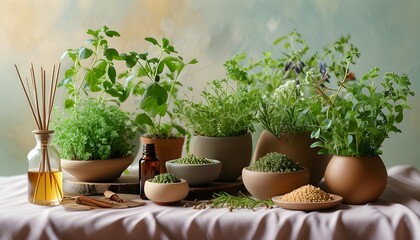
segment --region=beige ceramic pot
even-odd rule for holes
[[[236,180],[241,174],[242,168],[249,166],[252,155],[252,138],[250,133],[248,133],[243,135],[230,137],[215,137],[193,136],[190,143],[190,153],[192,154],[210,159],[218,159],[222,164],[222,170],[217,180],[228,181]]]
[[[222,165],[220,161],[216,160],[208,159],[212,163],[204,164],[185,164],[173,163],[177,160],[171,160],[166,162],[166,167],[168,172],[174,175],[179,178],[186,180],[190,186],[193,185],[201,185],[210,183],[216,180],[220,173],[222,169]]]
[[[387,183],[387,170],[382,160],[379,156],[365,157],[353,157],[333,156],[328,165],[325,174],[325,182],[330,192],[342,196],[344,203],[353,204],[363,204],[374,201],[381,195],[385,188]]]
[[[276,152],[288,155],[296,163],[309,169],[310,175],[310,183],[316,186],[320,181],[323,178],[326,167],[332,155],[321,155],[317,154],[319,148],[309,148],[314,141],[315,140],[310,138],[310,133],[284,133],[281,138],[277,138],[275,135],[268,131],[264,130],[261,134],[255,148],[253,161],[255,161],[268,153]]]
[[[157,204],[164,205],[169,205],[178,203],[182,200],[188,195],[189,191],[189,187],[187,182],[183,179],[178,183],[154,183],[149,180],[145,181],[144,191],[147,198]]]
[[[309,172],[307,168],[303,170],[295,172],[261,172],[248,170],[247,168],[243,168],[242,173],[242,179],[247,191],[251,194],[256,198],[264,200],[270,199],[274,196],[281,195],[288,193],[304,185],[308,184],[309,180]]]
[[[155,145],[156,157],[159,159],[160,163],[160,173],[165,173],[167,172],[166,167],[165,165],[166,161],[176,159],[181,157],[185,138],[183,137],[178,138],[162,139],[142,137],[139,139],[141,140],[141,144],[149,144],[154,143]]]
[[[131,154],[130,156],[120,158],[101,160],[71,160],[61,159],[61,165],[64,170],[73,176],[77,179],[81,181],[90,182],[104,182],[113,181],[119,178],[124,170],[132,163],[134,158]]]

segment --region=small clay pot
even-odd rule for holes
[[[189,187],[187,181],[181,178],[181,182],[175,183],[155,183],[150,181],[150,179],[145,182],[144,191],[147,198],[157,204],[164,205],[172,205],[178,203],[182,200],[188,195],[189,191]]]
[[[307,168],[304,168],[303,170],[295,172],[261,172],[249,170],[247,168],[243,168],[242,173],[242,179],[245,186],[249,193],[251,194],[256,198],[264,200],[270,199],[274,196],[281,195],[288,193],[304,185],[308,184],[309,180],[309,172]]]
[[[365,157],[355,157],[333,156],[328,165],[325,172],[325,183],[331,193],[339,195],[343,197],[343,202],[350,204],[364,204],[375,201],[382,193],[387,185],[387,170],[382,160],[379,156]]]
[[[270,132],[264,130],[261,134],[254,151],[254,162],[268,153],[275,152],[285,154],[291,158],[296,163],[309,169],[310,175],[310,183],[315,186],[319,184],[324,175],[326,167],[332,155],[318,154],[319,148],[311,148],[310,146],[315,140],[310,138],[310,133],[285,133],[279,138]]]

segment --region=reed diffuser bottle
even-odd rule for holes
[[[56,149],[51,143],[52,138],[54,131],[44,130],[37,130],[32,132],[35,136],[37,146],[28,153],[28,201],[34,204],[49,206],[61,204],[60,203],[63,197],[62,184],[62,172],[59,152]]]
[[[55,131],[49,130],[49,124],[53,107],[60,68],[60,63],[57,72],[55,66],[53,66],[50,83],[47,82],[46,72],[41,66],[41,79],[38,83],[35,77],[35,73],[32,63],[30,69],[31,77],[31,81],[27,80],[24,82],[16,65],[15,66],[17,73],[31,111],[33,117],[38,130],[33,131],[37,143],[34,149],[29,152],[27,156],[28,160],[28,201],[33,204],[49,206],[59,205],[63,198],[61,161],[59,153],[51,144],[52,136]]]

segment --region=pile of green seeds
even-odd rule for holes
[[[203,157],[192,155],[194,154],[191,154],[184,157],[178,159],[174,161],[173,162],[173,163],[180,164],[209,164],[213,163],[213,162]]]
[[[179,178],[172,174],[168,173],[163,173],[158,175],[155,175],[153,179],[149,180],[154,183],[174,183],[181,182],[181,180]]]
[[[272,152],[274,153],[269,153],[262,157],[257,161],[253,164],[247,168],[249,170],[263,172],[294,172],[303,170],[304,169],[297,164],[292,161],[287,155],[278,153],[276,152]]]

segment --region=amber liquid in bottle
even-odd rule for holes
[[[155,144],[143,144],[143,155],[139,162],[139,169],[140,193],[140,198],[144,199],[148,199],[147,198],[144,193],[144,189],[145,181],[152,178],[160,173],[159,170],[160,163],[156,156],[155,148]]]
[[[32,171],[28,171],[28,190],[29,192],[28,197],[28,201],[32,203],[36,203],[40,205],[58,205],[61,200],[63,195],[62,184],[62,171],[44,172]]]

